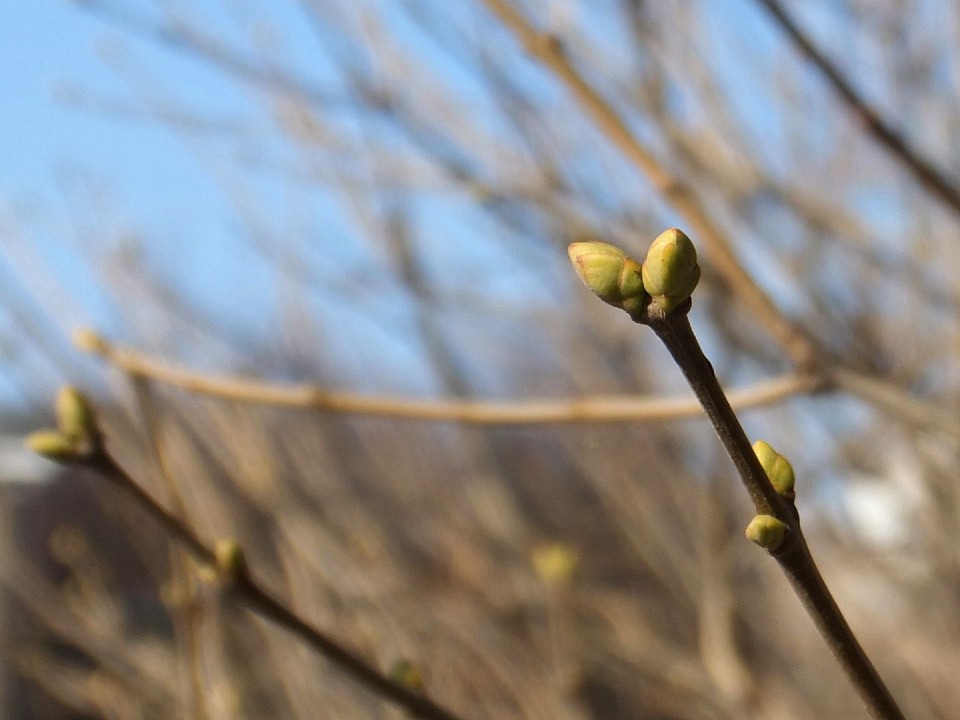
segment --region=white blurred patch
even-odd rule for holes
[[[26,448],[24,444],[24,437],[20,435],[0,435],[0,483],[25,484],[46,482],[53,478],[58,467],[53,463],[40,457]]]
[[[886,474],[882,475],[856,475],[845,478],[842,494],[843,509],[848,528],[864,543],[883,550],[893,550],[909,544],[916,525],[914,519],[925,503],[925,492],[923,480],[918,469],[922,465],[914,449],[895,442],[884,449]]]

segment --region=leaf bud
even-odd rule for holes
[[[792,466],[786,458],[775,451],[773,447],[764,441],[760,440],[754,443],[753,448],[764,470],[775,490],[782,496],[792,502],[795,497],[794,485],[795,478]]]
[[[240,545],[234,539],[221,539],[216,542],[214,549],[214,558],[215,568],[221,582],[228,587],[234,586],[247,573],[247,567],[245,555]]]
[[[60,389],[56,399],[55,408],[58,428],[62,434],[76,445],[78,450],[84,449],[89,450],[97,446],[100,434],[93,409],[85,395],[72,386],[67,385]]]
[[[41,430],[32,433],[25,438],[25,445],[33,452],[52,461],[66,463],[78,460],[81,456],[75,443],[58,430]]]
[[[645,291],[652,297],[652,304],[658,307],[662,313],[667,314],[691,296],[700,278],[700,270],[697,260],[696,249],[688,236],[677,228],[670,228],[659,235],[652,244],[643,263],[642,278]]]
[[[787,528],[786,524],[774,516],[768,515],[756,515],[747,526],[745,532],[746,538],[770,552],[774,552],[783,541]]]
[[[390,679],[408,689],[421,694],[425,691],[425,681],[422,672],[411,660],[402,657],[394,662],[389,671],[389,675]]]
[[[628,256],[618,247],[606,243],[592,242],[576,242],[569,245],[568,255],[578,275],[587,287],[603,301],[616,307],[630,311],[632,307],[639,306],[642,302],[644,295],[640,264]]]
[[[573,547],[561,542],[541,544],[534,548],[532,555],[532,563],[538,576],[546,582],[564,583],[570,580],[580,564],[581,556]]]

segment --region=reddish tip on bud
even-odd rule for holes
[[[642,301],[644,293],[640,264],[628,256],[618,247],[603,242],[574,242],[568,248],[568,255],[579,277],[590,290],[606,303],[630,311]]]

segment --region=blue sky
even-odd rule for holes
[[[10,223],[0,242],[0,275],[6,276],[6,292],[33,308],[41,306],[60,337],[54,341],[69,365],[72,351],[64,340],[73,328],[88,324],[114,337],[136,343],[138,328],[123,325],[131,321],[161,334],[163,326],[131,311],[138,295],[110,296],[102,276],[129,237],[130,252],[218,326],[238,335],[278,344],[274,327],[280,303],[276,274],[253,247],[261,241],[281,252],[290,240],[318,233],[317,247],[330,245],[352,229],[342,226],[321,192],[277,179],[270,163],[296,162],[296,149],[278,144],[269,106],[255,88],[238,82],[198,60],[119,28],[74,3],[59,0],[41,0],[33,5],[11,3],[0,31],[0,64],[8,80],[0,122],[0,215]],[[434,380],[420,365],[417,348],[396,341],[405,334],[403,300],[386,287],[363,307],[329,307],[337,298],[326,298],[326,316],[350,325],[350,333],[330,331],[329,341],[351,347],[391,348],[397,392],[428,390]],[[283,34],[270,61],[293,67],[321,92],[337,93],[336,79],[324,67],[325,49],[299,13],[296,2],[270,8],[272,22]],[[496,269],[507,244],[483,243],[483,256],[470,257],[464,245],[439,241],[428,272],[442,276],[450,263],[474,263],[473,276],[504,301],[521,286],[515,276],[500,277]],[[0,406],[39,400],[64,378],[64,373],[28,352],[0,372]],[[250,53],[249,30],[259,22],[256,6],[235,5],[240,17],[211,16],[200,22],[191,6],[191,21]],[[443,217],[426,205],[415,215],[427,234],[444,237],[443,223],[468,228],[473,220],[469,204],[454,196],[442,198]],[[244,358],[205,337],[177,355],[180,360],[204,369],[244,368]],[[177,133],[149,116],[156,107],[181,109],[216,129],[206,134]],[[323,255],[301,256],[297,270],[326,279],[343,273]],[[343,243],[337,259],[347,269],[375,273],[369,261]],[[17,320],[0,306],[0,333],[6,335],[5,347],[20,347]],[[155,16],[151,4],[122,3],[134,12]],[[231,4],[212,3],[198,7],[211,14]],[[24,383],[38,382],[38,392],[24,394]],[[96,368],[95,362],[80,362],[77,370]],[[399,22],[392,32],[414,33]],[[359,365],[376,357],[362,352]]]
[[[288,350],[274,335],[278,312],[291,299],[278,294],[276,273],[254,248],[258,240],[281,252],[297,238],[301,248],[325,248],[358,229],[345,226],[323,191],[278,179],[275,167],[297,162],[296,149],[277,140],[276,121],[259,91],[228,78],[202,62],[125,31],[67,0],[38,0],[32,3],[7,2],[0,30],[0,64],[4,79],[4,102],[0,110],[0,279],[9,298],[28,285],[64,338],[77,325],[92,325],[117,338],[139,341],[132,322],[163,332],[163,320],[131,313],[138,294],[107,295],[102,276],[126,241],[142,263],[218,326],[241,336],[278,344],[277,355]],[[510,243],[471,214],[469,197],[451,195],[422,206],[416,217],[425,238],[435,238],[430,273],[442,277],[448,267],[471,263],[471,273],[489,296],[506,299],[522,285],[530,297],[544,289],[515,275],[497,276]],[[256,14],[268,12],[283,38],[263,40],[274,62],[299,69],[321,91],[337,94],[336,79],[323,64],[327,52],[295,4],[217,3],[190,6],[191,20],[217,37],[250,50],[250,28],[265,20]],[[331,342],[381,349],[391,341],[407,385],[394,391],[429,389],[430,378],[417,370],[417,349],[393,341],[404,332],[403,296],[373,292],[364,306],[335,307],[337,296],[327,297],[324,315],[352,323],[350,333],[331,332]],[[772,54],[780,36],[752,3],[737,1],[705,15],[707,28],[736,29],[715,62],[734,67],[744,53]],[[628,164],[606,157],[576,169],[585,185],[601,186],[612,177],[626,182],[600,198],[615,212],[647,190],[644,211],[667,214]],[[739,77],[742,86],[730,89],[735,114],[773,159],[782,138],[752,79]],[[41,359],[19,357],[20,373],[0,369],[0,406],[22,400],[18,387],[31,380],[22,368],[36,369],[43,386],[34,401],[62,378]],[[244,358],[208,339],[199,338],[176,357],[205,369],[243,368]],[[187,110],[215,130],[195,135],[177,132],[149,117],[150,109],[161,106]],[[298,271],[325,281],[344,273],[319,251],[298,257]],[[349,272],[375,274],[377,258],[363,256],[360,242],[336,258]],[[459,232],[487,233],[482,254],[464,259],[472,243],[444,243],[450,227]],[[0,298],[0,354],[17,342],[18,325]],[[543,72],[523,65],[525,92],[551,94]],[[804,16],[829,40],[829,24],[822,9]],[[575,140],[584,152],[609,146],[586,135]],[[158,3],[117,3],[151,17]],[[479,125],[495,122],[494,113],[486,113],[477,90]],[[407,41],[418,30],[388,17]],[[516,52],[515,44],[502,32],[503,51]],[[779,299],[789,306],[792,297],[785,282]],[[438,55],[431,70],[448,72]],[[750,67],[761,74],[765,65],[758,61]],[[616,56],[614,33],[608,51]]]
[[[77,325],[92,325],[111,333],[117,320],[110,298],[102,296],[95,258],[117,250],[117,238],[128,233],[158,276],[171,278],[216,319],[237,323],[238,313],[224,287],[235,287],[241,277],[253,295],[267,281],[256,259],[234,241],[230,220],[234,211],[209,172],[219,162],[215,142],[199,154],[170,130],[142,116],[156,98],[180,100],[214,120],[242,115],[242,93],[201,64],[118,30],[70,1],[42,0],[35,3],[7,3],[4,22],[0,26],[0,67],[6,77],[0,127],[0,213],[14,224],[0,239],[8,277],[7,291],[30,285],[64,335]],[[31,379],[0,372],[0,405],[23,399],[15,386]],[[38,377],[51,380],[43,363],[37,363]],[[8,316],[3,332],[18,332]],[[107,112],[90,106],[91,102],[109,105]],[[271,301],[261,292],[264,306]]]

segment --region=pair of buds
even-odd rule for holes
[[[568,247],[568,255],[579,277],[602,301],[624,310],[633,317],[639,317],[645,312],[653,312],[663,317],[690,297],[700,278],[700,270],[694,245],[688,236],[677,228],[669,228],[655,239],[642,264],[629,257],[618,247],[603,242],[575,242]]]
[[[752,447],[775,491],[792,505],[795,499],[795,480],[794,471],[789,461],[766,442],[759,440]],[[760,514],[755,516],[746,528],[745,534],[748,539],[770,552],[776,551],[780,546],[788,529],[784,522],[772,515]]]
[[[94,411],[86,397],[72,386],[65,386],[58,394],[55,408],[57,420],[57,429],[37,431],[28,436],[26,442],[29,448],[40,455],[58,462],[67,462],[91,459],[101,448],[102,439]]]

